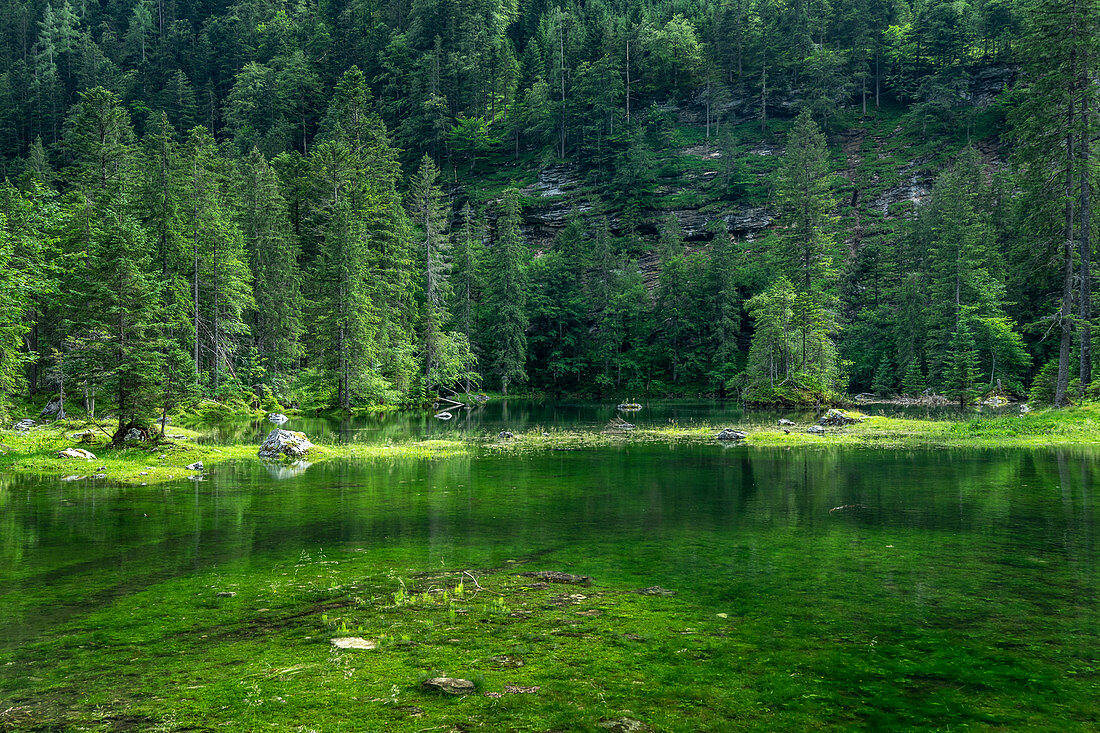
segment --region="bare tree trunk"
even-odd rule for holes
[[[1080,243],[1079,317],[1080,365],[1079,375],[1082,390],[1091,383],[1092,368],[1091,360],[1091,287],[1090,196],[1090,110],[1088,100],[1089,89],[1088,58],[1087,53],[1081,73],[1082,106],[1082,131],[1080,145],[1080,207],[1079,211]]]
[[[626,45],[626,119],[629,124],[631,114],[631,85],[630,62],[630,42],[627,38]]]
[[[1074,104],[1071,96],[1067,126],[1066,141],[1065,224],[1063,254],[1063,278],[1062,301],[1059,313],[1059,323],[1061,330],[1059,362],[1054,403],[1056,407],[1066,406],[1069,378],[1069,363],[1072,356],[1072,314],[1074,255],[1075,244],[1074,237],[1074,200],[1073,196],[1074,172],[1073,124],[1074,116]]]

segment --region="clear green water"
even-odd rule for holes
[[[704,617],[727,613],[759,703],[820,727],[884,729],[1095,729],[1100,693],[1100,500],[1096,498],[1097,456],[1090,452],[918,452],[751,450],[743,447],[642,445],[613,449],[428,461],[317,464],[301,475],[282,479],[259,463],[230,464],[199,482],[126,489],[7,476],[0,481],[0,660],[24,660],[46,639],[52,644],[93,616],[181,580],[269,573],[302,557],[353,558],[364,567],[408,573],[433,568],[488,568],[533,558],[538,567],[593,575],[597,582],[672,588]],[[0,698],[25,692],[25,682],[0,668]],[[769,728],[766,712],[757,724],[706,729]],[[856,504],[866,508],[830,512],[833,507]]]

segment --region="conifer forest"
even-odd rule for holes
[[[344,409],[421,405],[457,391],[615,399],[706,394],[758,404],[826,404],[855,393],[915,395],[931,390],[961,404],[998,393],[1061,405],[1096,396],[1092,261],[1099,121],[1100,3],[1094,0],[325,0],[1,0],[0,13],[0,395],[6,405],[47,392],[117,420],[119,429],[197,400]]]

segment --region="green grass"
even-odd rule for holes
[[[71,435],[87,431],[91,426],[78,420],[68,419],[32,429],[28,432],[0,431],[0,471],[43,476],[79,479],[101,476],[111,482],[129,485],[151,485],[179,479],[196,473],[185,468],[201,460],[206,471],[224,462],[239,460],[257,460],[258,444],[213,444],[197,442],[202,432],[170,425],[166,434],[183,437],[119,448],[109,445],[109,438],[100,432],[91,444],[72,439]],[[372,460],[386,458],[410,458],[429,459],[450,457],[468,453],[471,447],[458,441],[426,440],[395,444],[316,445],[305,459],[314,463],[337,457],[360,460]],[[83,448],[96,455],[94,461],[58,457],[59,452],[69,447]]]
[[[863,416],[853,410],[847,413],[864,418],[860,423],[843,427],[828,427],[824,435],[807,434],[808,423],[789,428],[789,434],[779,428],[767,429],[726,424],[695,424],[684,426],[639,427],[631,431],[595,432],[563,430],[549,432],[546,436],[539,431],[518,434],[512,439],[483,438],[485,449],[495,452],[522,452],[538,450],[575,450],[630,443],[698,443],[717,442],[715,437],[720,430],[729,427],[746,433],[748,437],[738,444],[752,448],[795,447],[801,448],[854,447],[886,449],[933,448],[981,448],[1046,447],[1100,444],[1100,405],[1059,410],[1043,410],[1021,416],[1011,415],[962,421],[909,419],[877,416]]]
[[[429,460],[472,454],[480,450],[496,453],[587,449],[641,443],[714,443],[716,434],[725,427],[738,428],[749,435],[740,445],[755,447],[796,447],[800,448],[859,447],[886,449],[951,447],[980,448],[1041,447],[1100,444],[1100,405],[960,421],[936,421],[873,416],[847,427],[827,428],[824,435],[807,434],[808,423],[794,427],[789,431],[723,424],[672,425],[606,432],[579,430],[534,430],[503,440],[493,436],[476,436],[461,440],[424,440],[387,444],[356,444],[318,445],[306,459],[314,463],[333,458],[364,460],[411,458]],[[186,437],[124,448],[112,448],[104,435],[88,445],[69,436],[84,429],[79,421],[67,420],[22,433],[7,431],[0,433],[0,470],[41,476],[86,478],[101,474],[109,481],[131,485],[158,484],[193,474],[184,467],[201,460],[207,469],[232,460],[257,460],[258,445],[246,444],[213,445],[195,441],[202,433],[173,426],[167,433]],[[67,447],[84,447],[97,456],[95,462],[60,458],[57,453]]]

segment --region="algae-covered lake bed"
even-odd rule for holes
[[[525,407],[478,425],[479,440],[461,442],[456,428],[413,418],[367,423],[302,423],[300,428],[332,448],[331,456],[300,471],[234,454],[195,477],[138,485],[118,480],[62,481],[42,473],[0,473],[0,731],[380,731],[1095,730],[1100,714],[1100,505],[1095,490],[1097,449],[1080,426],[1066,444],[878,446],[874,443],[782,444],[771,414],[656,416],[636,422],[657,437],[633,441],[601,433],[602,413],[560,418]],[[723,445],[691,437],[705,422],[745,424],[755,445]],[[265,427],[228,427],[195,443],[230,453]],[[459,697],[427,689],[423,681],[440,675],[471,680],[475,690]],[[589,584],[558,583],[525,574],[545,570],[590,577]],[[1001,440],[1008,428],[993,421],[963,431]],[[378,450],[411,443],[448,446],[436,451]],[[513,425],[515,445],[484,437]],[[366,648],[337,648],[332,639],[360,638]],[[545,431],[554,439],[547,450],[531,446]],[[1049,424],[1048,417],[1024,417],[1025,425]],[[343,453],[338,445],[374,445]]]

